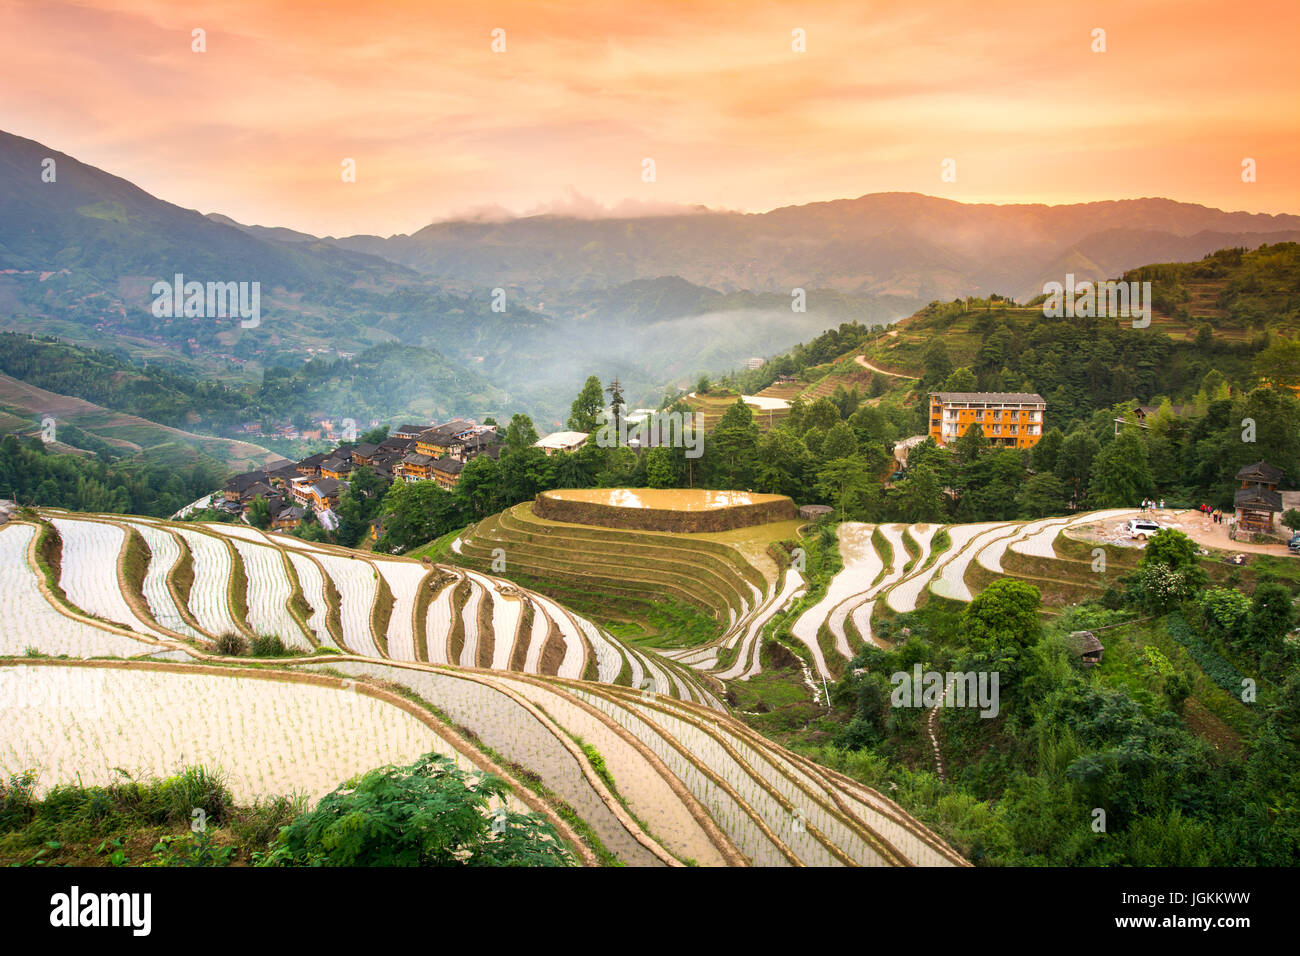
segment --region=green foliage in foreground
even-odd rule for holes
[[[565,866],[572,860],[550,825],[536,815],[488,809],[505,795],[505,783],[490,775],[475,777],[461,771],[447,758],[428,753],[408,767],[384,766],[340,786],[307,813],[304,797],[275,797],[246,806],[236,806],[220,770],[192,766],[169,778],[137,782],[120,770],[121,778],[106,786],[57,786],[38,798],[35,772],[23,772],[0,781],[0,866],[226,866],[235,863],[275,866]]]
[[[511,812],[501,806],[489,812],[492,801],[505,799],[505,783],[490,775],[474,777],[458,769],[451,759],[429,752],[408,767],[384,766],[348,782],[324,797],[314,811],[300,816],[281,832],[275,848],[266,859],[266,865],[352,866],[565,866],[571,860],[552,827],[537,815]]]

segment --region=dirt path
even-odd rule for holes
[[[931,709],[927,717],[927,732],[933,749],[937,773],[940,781],[946,781],[946,777],[941,752],[935,732],[935,725],[939,712],[942,707],[956,680],[955,674],[946,684],[942,692],[939,704]]]
[[[1234,541],[1228,537],[1228,523],[1215,524],[1210,517],[1192,509],[1180,510],[1157,510],[1146,513],[1154,520],[1163,526],[1179,530],[1203,547],[1231,553],[1248,553],[1284,556],[1290,553],[1285,544],[1259,544],[1242,540]],[[1103,521],[1100,531],[1081,533],[1072,528],[1070,536],[1090,541],[1103,541],[1108,543],[1141,548],[1145,543],[1130,539],[1123,530],[1126,519]]]
[[[915,380],[918,377],[889,371],[877,367],[867,362],[865,355],[859,355],[855,357],[855,362],[861,366],[873,372],[892,377]]]

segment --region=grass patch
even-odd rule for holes
[[[372,568],[376,578],[377,589],[371,612],[370,622],[372,634],[377,646],[384,657],[388,656],[386,635],[391,618],[395,602],[395,598],[390,587],[383,575],[376,569]]]

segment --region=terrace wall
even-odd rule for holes
[[[790,498],[712,509],[691,511],[617,506],[600,503],[568,500],[556,497],[544,492],[532,504],[534,514],[546,520],[624,529],[678,533],[696,533],[724,531],[798,518],[797,508]]]

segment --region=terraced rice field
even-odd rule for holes
[[[653,662],[654,655],[628,648],[599,627],[556,602],[494,575],[394,558],[381,558],[233,524],[184,524],[115,516],[76,516],[52,511],[49,518],[63,540],[61,555],[63,589],[73,610],[135,632],[180,652],[208,653],[221,635],[276,635],[289,650],[310,654],[323,647],[371,658],[495,668],[637,686],[648,678],[657,692],[722,707],[714,693],[688,668]],[[136,608],[128,601],[116,571],[129,529],[137,531],[150,551]],[[124,656],[158,651],[151,645],[128,649],[117,636],[96,636],[89,644],[120,649]],[[7,539],[17,554],[33,539],[34,526],[14,524]],[[66,641],[52,639],[42,653],[73,653]],[[10,573],[17,576],[28,563],[25,557]]]
[[[10,523],[0,528],[0,654],[19,657],[31,650],[45,655],[83,658],[104,656],[133,657],[158,651],[157,645],[139,640],[115,629],[97,627],[88,622],[74,618],[62,610],[42,593],[39,572],[29,560],[29,548],[33,543],[38,529],[32,524]]]
[[[914,611],[929,595],[968,603],[991,576],[1018,576],[1003,566],[1008,553],[1063,562],[1058,582],[1077,578],[1077,573],[1065,565],[1055,546],[1065,528],[1137,514],[1126,508],[1030,522],[995,522],[949,526],[923,525],[879,525],[872,536],[869,525],[840,524],[840,548],[845,567],[833,578],[824,597],[801,615],[791,631],[814,651],[813,658],[828,680],[861,643],[872,641],[871,618],[881,600],[894,612]],[[946,531],[950,546],[936,554],[932,545],[940,530]],[[1037,577],[1037,571],[1025,579],[1039,583],[1052,583],[1054,579]],[[827,660],[823,652],[832,646],[838,659]],[[876,534],[888,546],[879,551],[873,540]],[[739,676],[734,666],[723,678]],[[830,641],[822,640],[823,627],[829,633]]]
[[[101,783],[118,767],[160,776],[197,761],[222,766],[240,800],[290,791],[319,797],[353,773],[434,750],[512,781],[514,806],[545,814],[582,863],[596,863],[600,851],[630,865],[965,865],[948,846],[882,795],[784,750],[726,713],[722,681],[755,676],[764,626],[805,592],[799,572],[760,570],[735,546],[701,537],[548,527],[512,510],[462,538],[463,568],[429,565],[290,540],[240,527],[53,515],[59,520],[109,529],[73,529],[85,551],[62,563],[69,607],[44,589],[34,549],[38,525],[16,520],[0,531],[0,774],[40,766],[43,787],[73,778]],[[832,673],[869,634],[870,607],[883,597],[911,607],[933,592],[959,599],[983,550],[1018,541],[1041,550],[1043,528],[1011,524],[947,528],[953,547],[929,560],[937,526],[843,526],[844,570],[795,624]],[[632,602],[647,600],[655,582],[714,615],[721,636],[703,646],[650,649],[626,645],[555,595],[536,594],[477,563],[495,547],[507,547],[507,569],[528,563],[532,546],[600,556],[597,562],[555,567],[550,581],[608,581]],[[301,654],[252,669],[213,655],[220,627],[292,637]],[[113,545],[129,521],[150,549],[139,601],[113,606],[103,592],[118,581]],[[117,657],[117,661],[23,660],[27,644],[47,654]],[[134,633],[103,612],[109,609],[158,634]],[[888,560],[874,546],[882,538],[893,547]],[[551,552],[542,552],[531,568],[548,567]],[[167,655],[168,663],[119,658]],[[576,813],[589,837],[566,823]]]
[[[117,579],[117,560],[125,545],[126,533],[121,526],[95,521],[55,517],[50,521],[58,531],[63,543],[59,584],[70,600],[89,614],[106,619],[140,633],[161,638],[164,634],[139,619],[128,605]]]

